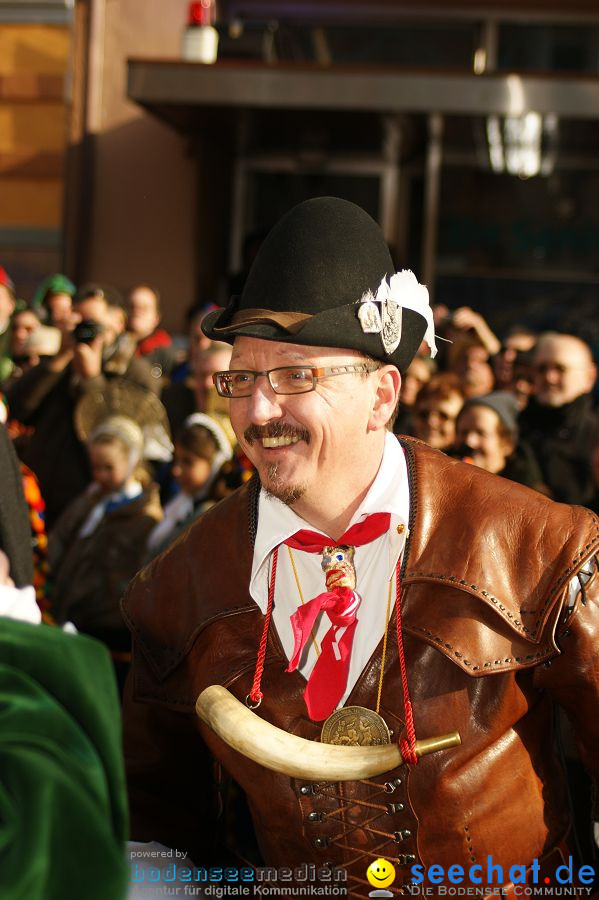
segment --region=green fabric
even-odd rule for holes
[[[110,657],[102,645],[88,637],[71,635],[46,625],[35,626],[0,617],[0,899],[9,900],[118,900],[126,896],[128,875],[123,851],[128,828],[117,691]]]

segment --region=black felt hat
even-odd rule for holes
[[[236,336],[247,336],[286,343],[352,349],[406,371],[427,330],[427,341],[433,344],[432,320],[426,288],[419,284],[410,271],[396,275],[388,248],[380,228],[366,212],[354,204],[338,198],[323,197],[306,201],[291,209],[268,234],[258,253],[250,271],[241,296],[234,296],[227,307],[210,312],[202,322],[203,331],[211,339],[233,343]]]

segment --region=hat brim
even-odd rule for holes
[[[400,345],[390,354],[386,354],[380,333],[368,333],[363,331],[357,316],[357,304],[353,303],[325,310],[310,316],[300,313],[287,315],[283,320],[280,313],[273,311],[269,316],[267,310],[260,310],[264,315],[257,317],[249,317],[248,321],[233,323],[233,318],[238,309],[237,304],[233,301],[228,307],[209,312],[202,321],[202,329],[209,339],[233,344],[236,337],[249,337],[276,342],[309,346],[344,348],[368,355],[383,363],[396,366],[401,372],[405,372],[422,342],[426,328],[426,321],[420,314],[408,309],[402,309],[402,329]]]

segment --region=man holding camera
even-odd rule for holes
[[[90,475],[86,452],[75,431],[73,415],[78,402],[86,392],[102,390],[110,379],[123,378],[149,389],[154,387],[148,364],[133,356],[134,346],[127,350],[119,336],[119,331],[124,330],[124,316],[121,309],[122,329],[118,323],[119,304],[109,291],[94,284],[79,293],[74,302],[72,318],[63,332],[62,344],[58,354],[43,361],[23,376],[9,393],[8,399],[11,417],[34,430],[19,448],[21,457],[37,475],[46,504],[46,523],[50,528],[66,504],[88,484]]]

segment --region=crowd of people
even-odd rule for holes
[[[161,326],[160,292],[144,283],[132,287],[125,300],[110,286],[87,284],[79,289],[61,273],[48,277],[29,304],[19,299],[13,280],[0,268],[0,311],[3,315],[0,364],[3,417],[20,459],[36,543],[35,576],[39,602],[47,621],[72,622],[77,629],[104,642],[110,649],[121,687],[128,667],[130,639],[118,606],[125,588],[142,565],[164,549],[197,517],[250,476],[248,463],[238,452],[226,411],[211,382],[215,364],[227,369],[231,347],[203,338],[198,326],[207,310],[201,307],[190,312],[187,347],[177,351],[171,335]]]
[[[223,311],[201,305],[189,312],[184,351],[161,325],[160,291],[146,283],[133,286],[124,301],[116,289],[99,283],[77,287],[63,274],[49,276],[29,303],[21,300],[9,274],[0,266],[0,387],[5,431],[19,460],[11,476],[27,486],[33,569],[18,580],[34,584],[40,614],[50,626],[68,626],[102,642],[109,650],[121,693],[131,666],[132,631],[142,636],[147,623],[138,573],[147,566],[163,600],[169,575],[190,547],[189,528],[258,473],[261,485],[328,535],[335,530],[331,508],[322,505],[330,490],[321,472],[310,508],[301,495],[277,494],[277,465],[260,465],[259,445],[269,449],[311,439],[307,430],[260,425],[255,410],[245,421],[239,410],[261,376],[267,376],[273,397],[255,399],[264,405],[300,393],[312,396],[319,378],[355,374],[362,378],[358,394],[346,396],[343,421],[360,446],[358,399],[371,374],[379,381],[377,402],[369,414],[373,423],[377,406],[386,410],[376,420],[377,444],[364,442],[363,458],[374,465],[371,475],[400,464],[385,432],[387,418],[395,434],[412,436],[445,457],[415,448],[425,470],[433,472],[446,457],[471,465],[460,469],[460,498],[468,495],[467,473],[480,469],[533,489],[542,497],[599,511],[599,432],[593,394],[597,373],[591,348],[582,338],[556,330],[538,334],[522,324],[498,338],[480,313],[466,306],[451,311],[440,303],[431,311],[433,335],[404,314],[404,336],[389,350],[385,329],[360,318],[362,332],[338,349],[325,308],[307,313],[281,309],[265,315],[263,289],[274,272],[266,250],[244,295],[248,313],[234,312],[230,322]],[[297,365],[287,343],[332,348],[324,368]],[[364,473],[357,451],[348,447],[334,474],[346,492],[355,473]],[[336,366],[336,360],[363,351],[362,342],[381,332],[383,345],[369,362]],[[252,585],[264,575],[271,546],[258,529],[252,574]],[[295,341],[297,320],[323,315],[321,331]],[[218,517],[215,530],[193,531],[206,539],[206,563],[220,537]],[[157,680],[170,678],[172,661],[156,652]],[[267,510],[260,494],[260,522],[275,530],[283,526]],[[279,858],[274,841],[263,830],[261,847]],[[207,595],[200,622],[210,622],[210,608],[218,602]],[[250,782],[242,769],[239,780],[255,805]],[[342,409],[333,390],[329,404],[338,418]],[[369,637],[362,650],[364,665],[375,645]],[[185,615],[172,631],[184,642]],[[287,633],[277,607],[273,619],[281,634]],[[215,615],[233,621],[238,610],[219,611]],[[373,636],[389,626],[373,618]],[[345,446],[346,435],[339,429],[334,447]],[[307,287],[299,311],[313,303]],[[134,837],[162,839],[144,828]],[[265,588],[263,614],[273,598]],[[217,670],[222,661],[210,651],[209,658]],[[436,340],[438,352],[433,360],[427,353]],[[381,251],[381,271],[386,271],[386,249]],[[489,483],[473,479],[475,492]],[[221,571],[215,584],[234,576]],[[325,453],[321,461],[327,473],[331,462]],[[124,612],[120,601],[127,590],[129,599]],[[229,398],[238,418],[229,419]],[[182,824],[176,822],[172,835],[182,834]],[[401,550],[394,575],[399,583]],[[178,549],[159,562],[176,541]],[[398,394],[397,416],[390,413]],[[438,512],[432,506],[425,525]],[[503,496],[496,486],[490,496]],[[406,339],[416,343],[405,351]]]
[[[599,442],[593,390],[598,376],[590,346],[579,337],[555,331],[536,334],[526,327],[513,326],[501,344],[478,313],[462,307],[449,317],[442,308],[437,331],[451,341],[438,363],[417,355],[403,379],[400,410],[394,431],[409,434],[451,455],[535,489],[560,502],[584,505],[597,510],[599,477],[594,449]]]

